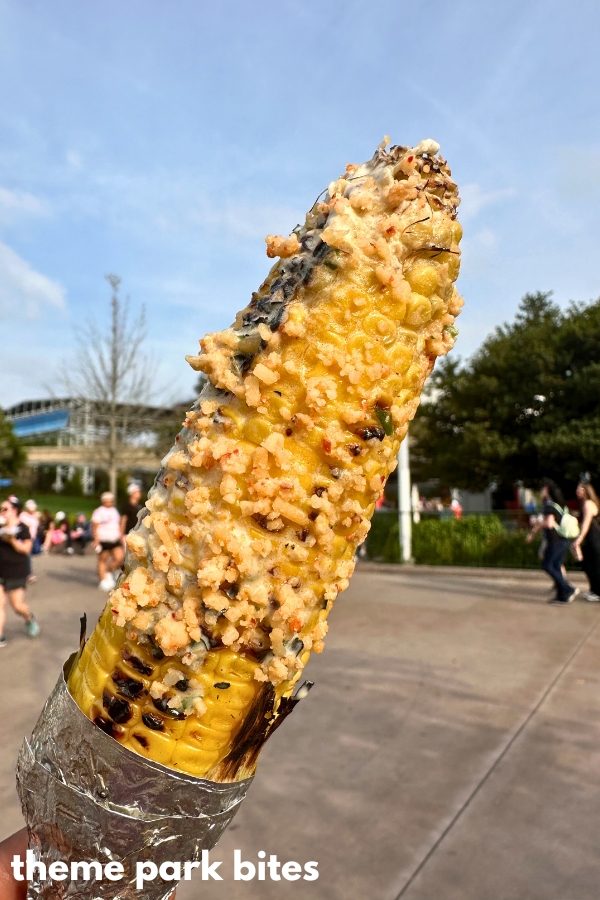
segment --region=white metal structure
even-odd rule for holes
[[[401,558],[403,563],[412,563],[412,511],[409,454],[409,439],[407,434],[400,446],[398,454],[398,498],[399,534]]]

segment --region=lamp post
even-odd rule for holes
[[[412,512],[409,454],[409,441],[407,433],[399,448],[398,457],[398,500],[399,534],[401,560],[404,564],[412,562]]]

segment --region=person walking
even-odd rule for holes
[[[582,481],[577,485],[576,494],[581,503],[581,519],[580,534],[573,542],[571,548],[574,556],[581,563],[588,580],[590,590],[583,595],[584,599],[593,602],[600,602],[600,524],[599,520],[600,508],[600,501],[590,481]]]
[[[6,616],[6,602],[7,598],[14,611],[25,620],[27,633],[30,638],[36,638],[40,630],[37,622],[25,600],[25,592],[29,571],[28,557],[33,546],[28,526],[18,520],[21,510],[20,501],[14,496],[0,503],[0,514],[3,523],[0,528],[0,648],[6,646],[6,639],[3,634]]]
[[[40,553],[44,553],[44,545],[48,530],[52,527],[53,518],[49,510],[43,509],[40,515],[37,536],[37,542],[39,545]]]
[[[567,512],[562,491],[552,479],[547,478],[542,481],[541,494],[543,499],[542,520],[535,522],[526,539],[530,543],[538,531],[543,528],[545,545],[542,560],[542,567],[554,582],[554,592],[549,602],[555,605],[565,605],[570,603],[580,591],[567,581],[563,568],[563,564],[569,545],[569,540],[558,532],[563,516]]]
[[[94,547],[98,555],[98,565],[99,589],[107,591],[112,590],[116,583],[116,577],[113,573],[121,567],[124,557],[121,534],[121,522],[119,513],[115,506],[115,498],[111,492],[106,492],[101,495],[101,506],[94,510],[91,520],[92,526]]]
[[[19,519],[28,527],[33,544],[32,551],[32,556],[41,552],[41,545],[38,539],[38,535],[40,523],[40,514],[37,508],[37,503],[33,499],[29,499],[25,502],[23,510],[20,515]]]
[[[41,553],[42,548],[39,539],[39,533],[40,515],[38,511],[36,502],[32,499],[28,499],[25,503],[22,511],[18,519],[27,526],[29,530],[32,542],[32,548],[31,552],[28,556],[28,584],[34,584],[37,580],[37,576],[33,575],[32,562],[32,556]]]
[[[137,523],[138,512],[144,507],[141,501],[141,489],[139,484],[133,482],[127,487],[128,498],[128,502],[123,509],[121,517],[121,534],[123,539]]]

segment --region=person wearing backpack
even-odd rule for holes
[[[579,531],[577,520],[570,513],[566,507],[562,491],[552,479],[546,478],[542,480],[541,495],[543,499],[542,514],[542,521],[536,524],[527,537],[528,543],[542,527],[544,532],[545,548],[542,560],[542,568],[554,580],[555,590],[549,602],[555,605],[565,605],[570,603],[580,591],[567,580],[562,566],[568,550],[570,540],[577,538]]]
[[[590,590],[582,596],[587,600],[593,602],[600,602],[600,501],[590,482],[586,478],[581,480],[577,487],[576,494],[581,503],[581,528],[579,536],[573,542],[571,549],[574,556],[580,562],[589,582]]]

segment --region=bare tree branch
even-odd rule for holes
[[[90,462],[108,471],[111,492],[116,490],[118,472],[129,467],[135,445],[148,433],[157,431],[158,424],[164,416],[164,409],[149,404],[156,395],[155,379],[156,364],[144,349],[144,343],[147,338],[147,324],[144,306],[134,315],[129,298],[121,299],[119,294],[121,279],[112,273],[105,276],[111,287],[110,320],[105,331],[90,319],[75,329],[75,350],[73,358],[64,361],[61,368],[60,379],[71,398],[79,401],[85,406],[87,418],[84,440],[89,449]]]

